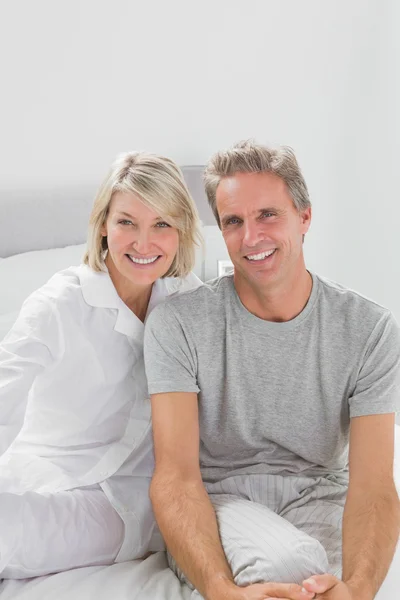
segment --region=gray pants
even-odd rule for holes
[[[222,545],[236,584],[243,586],[258,582],[300,583],[312,574],[331,573],[341,578],[341,534],[343,510],[348,487],[334,478],[270,475],[258,474],[231,477],[220,482],[205,485],[216,513]],[[169,554],[170,566],[182,581],[193,587]],[[200,597],[196,591],[193,597]]]

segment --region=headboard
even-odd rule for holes
[[[71,186],[54,189],[39,190],[0,192],[0,257],[3,258],[28,251],[62,247],[70,245],[83,244],[86,240],[88,221],[97,187],[87,187]],[[184,176],[190,191],[197,205],[203,225],[216,225],[215,220],[207,202],[202,179],[204,166],[182,166]]]

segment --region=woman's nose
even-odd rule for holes
[[[139,230],[133,243],[133,246],[138,253],[143,254],[147,254],[151,246],[151,237],[146,230]]]

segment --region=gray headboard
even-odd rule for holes
[[[89,216],[96,191],[96,187],[72,187],[26,191],[0,191],[0,258],[29,251],[60,247],[85,243]],[[190,191],[198,207],[201,219],[204,225],[216,225],[215,220],[208,205],[202,180],[203,166],[183,166],[182,170]]]

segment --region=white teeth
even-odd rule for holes
[[[262,260],[271,255],[276,250],[274,249],[266,252],[253,255],[248,255],[246,258],[253,261]]]
[[[135,256],[128,255],[132,262],[139,264],[149,264],[155,262],[156,259],[157,261],[158,256],[152,257],[153,258],[144,259],[133,257]]]

